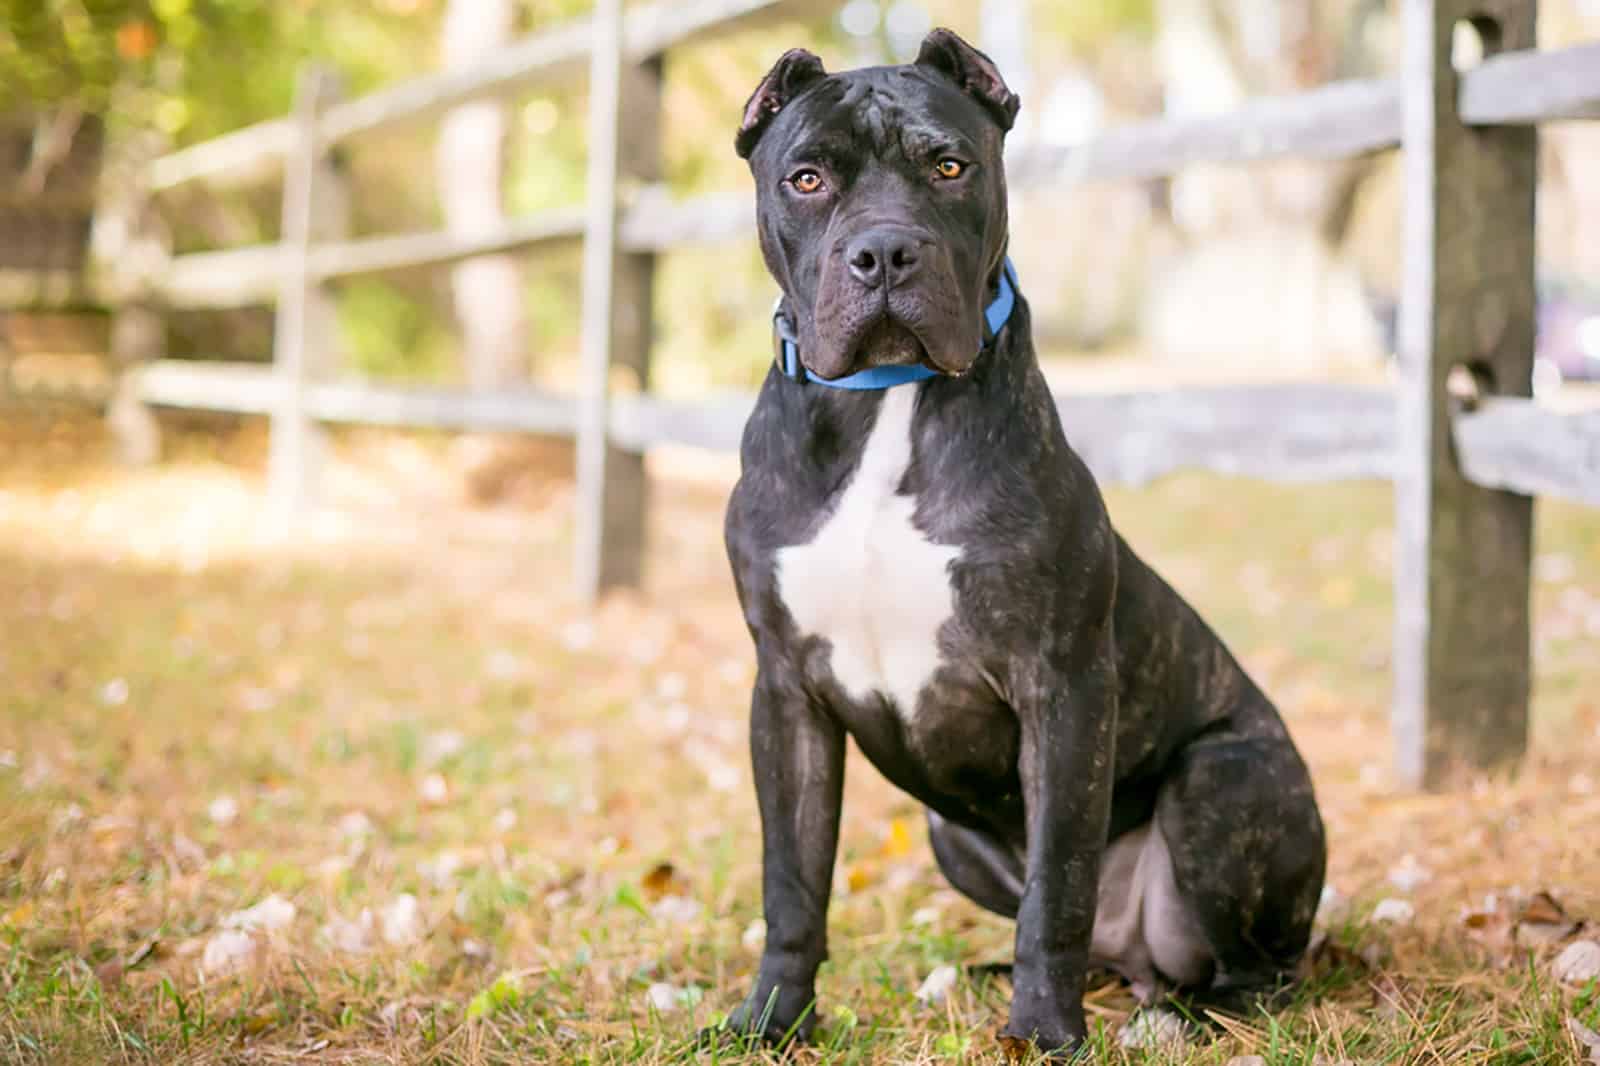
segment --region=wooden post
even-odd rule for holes
[[[1405,270],[1400,335],[1401,369],[1396,477],[1396,598],[1394,728],[1398,774],[1411,787],[1440,787],[1457,767],[1492,767],[1516,761],[1526,748],[1530,678],[1530,611],[1531,499],[1475,486],[1463,479],[1452,446],[1447,378],[1471,370],[1484,393],[1529,396],[1534,336],[1536,131],[1530,126],[1468,129],[1459,122],[1452,42],[1458,21],[1470,17],[1484,44],[1484,54],[1535,47],[1535,0],[1404,0],[1405,48],[1402,75]]]
[[[120,304],[113,313],[109,346],[115,382],[106,413],[107,422],[112,434],[117,460],[128,465],[147,465],[159,459],[162,450],[159,424],[140,392],[139,369],[161,356],[165,340],[164,321],[159,311],[147,302],[137,301]]]
[[[296,135],[285,165],[280,248],[279,283],[274,334],[274,370],[280,388],[272,418],[268,479],[269,500],[280,518],[292,519],[314,504],[325,436],[306,408],[309,386],[331,367],[338,336],[333,302],[330,293],[310,272],[310,250],[316,241],[340,238],[347,233],[349,204],[345,178],[318,134],[317,116],[341,94],[335,75],[314,65],[302,71],[297,84],[295,108],[291,118]]]
[[[661,66],[659,60],[623,66],[621,54],[622,14],[620,0],[599,0],[595,9],[590,86],[588,197],[583,280],[583,360],[577,448],[576,582],[579,595],[592,603],[608,587],[637,584],[642,576],[648,494],[643,453],[623,450],[609,440],[609,390],[615,386],[641,391],[648,387],[655,259],[651,253],[621,253],[617,240],[619,183],[642,186],[660,176]]]
[[[165,347],[165,324],[159,302],[153,295],[171,260],[168,236],[160,224],[150,190],[150,163],[164,144],[164,138],[152,132],[124,132],[110,141],[103,158],[100,186],[90,240],[91,270],[98,289],[108,294],[113,310],[108,352],[115,381],[105,414],[118,460],[129,465],[145,465],[159,460],[161,449],[160,425],[141,393],[141,370],[162,355]]]

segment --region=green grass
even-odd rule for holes
[[[673,1063],[759,1061],[759,1055],[693,1054],[689,1038],[739,1001],[759,951],[759,839],[742,729],[752,662],[721,557],[719,491],[686,482],[661,493],[649,588],[586,617],[567,596],[567,486],[558,476],[536,475],[532,503],[479,512],[460,505],[441,448],[379,436],[348,441],[331,479],[334,518],[287,546],[266,534],[253,446],[230,447],[228,463],[192,450],[154,471],[117,473],[69,444],[8,443],[0,464],[0,1063],[199,1062]],[[1332,839],[1331,880],[1352,902],[1287,1011],[1227,1022],[1181,1052],[1125,1051],[1115,1041],[1133,1003],[1116,983],[1098,982],[1088,998],[1097,1061],[1217,1063],[1251,1053],[1271,1064],[1576,1062],[1569,1018],[1600,1030],[1600,992],[1554,984],[1547,967],[1559,944],[1524,951],[1466,928],[1460,914],[1488,894],[1548,889],[1576,916],[1600,917],[1599,781],[1595,649],[1600,623],[1600,515],[1555,505],[1540,509],[1540,654],[1534,751],[1520,772],[1429,797],[1399,793],[1387,779],[1388,501],[1381,485],[1291,489],[1189,476],[1109,498],[1127,537],[1204,610],[1278,699],[1313,766]],[[928,852],[920,811],[853,755],[817,1038],[801,1061],[860,1064],[993,1062],[1010,988],[1003,978],[963,978],[944,1005],[926,1008],[913,995],[932,968],[1007,960],[1011,930],[945,887]],[[202,965],[227,916],[274,895],[293,904],[294,916],[230,973]],[[415,942],[386,943],[382,915],[410,892],[420,915]],[[1365,918],[1386,895],[1414,902],[1414,924],[1378,927]],[[1388,870],[1409,853],[1433,875],[1408,893],[1388,883]],[[364,953],[329,940],[330,923],[356,938],[370,913]],[[665,1014],[650,1005],[655,983],[672,986]],[[236,806],[231,820],[208,813],[220,797]]]

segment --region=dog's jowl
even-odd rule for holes
[[[774,1039],[809,1032],[839,828],[846,735],[891,781],[926,805],[935,858],[957,890],[1017,923],[1011,1012],[1004,1034],[1052,1049],[1074,1047],[1086,1034],[1081,998],[1091,965],[1119,971],[1144,1001],[1171,993],[1198,1003],[1243,1006],[1283,988],[1306,946],[1325,868],[1323,829],[1306,769],[1275,709],[1201,618],[1114,533],[1095,482],[1069,445],[1031,345],[1028,306],[1009,262],[1002,143],[1020,105],[990,61],[951,33],[935,30],[913,64],[829,74],[811,53],[785,54],[750,98],[736,142],[757,180],[760,247],[784,294],[774,319],[778,354],[744,433],[741,477],[729,505],[725,536],[742,606],[758,653],[750,737],[762,826],[767,940],[754,987],[729,1024]]]

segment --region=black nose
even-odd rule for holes
[[[846,258],[852,276],[866,288],[893,287],[903,284],[915,274],[919,263],[919,250],[921,242],[911,233],[903,229],[887,227],[876,227],[859,234],[846,247]]]

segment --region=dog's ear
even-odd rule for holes
[[[747,102],[735,144],[739,157],[748,159],[760,137],[777,113],[813,84],[827,76],[820,58],[805,49],[792,49],[784,54],[769,72]]]
[[[986,55],[948,29],[939,28],[930,32],[923,41],[915,64],[938,71],[980,102],[995,118],[1003,130],[1010,131],[1020,107],[1020,97],[1008,89],[995,63]]]

